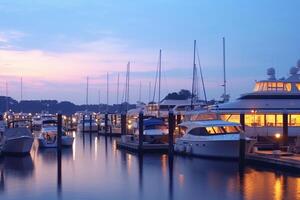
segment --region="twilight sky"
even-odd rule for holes
[[[198,46],[208,97],[219,99],[222,91],[222,36],[226,38],[228,91],[233,99],[252,89],[255,80],[265,79],[267,67],[275,67],[278,77],[287,76],[290,67],[295,65],[296,61],[300,58],[300,1],[294,0],[287,1],[265,0],[240,1],[194,0],[187,1],[173,0],[153,0],[149,1],[133,0],[88,0],[54,0],[48,1],[40,0],[24,0],[20,1],[0,0],[0,95],[5,95],[5,82],[8,82],[8,95],[20,100],[20,77],[23,76],[23,99],[48,99],[67,100],[80,104],[85,103],[85,88],[86,76],[90,76],[90,90],[89,103],[98,103],[98,90],[101,90],[101,102],[106,102],[106,72],[110,74],[110,90],[109,97],[110,103],[116,103],[117,74],[120,73],[120,100],[124,89],[126,63],[131,60],[130,102],[138,101],[139,82],[142,81],[142,101],[148,101],[148,83],[154,81],[159,49],[163,50],[162,63],[162,96],[172,91],[177,91],[182,88],[191,89],[193,40],[197,40]]]

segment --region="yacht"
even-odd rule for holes
[[[143,136],[144,134],[144,142],[153,143],[159,143],[166,142],[167,140],[168,132],[168,128],[163,119],[162,118],[150,117],[151,118],[144,119],[143,123],[144,127]],[[137,125],[134,135],[135,135],[137,138],[139,134],[139,130]]]
[[[55,123],[53,123],[51,124],[50,122],[46,124],[45,125],[45,121],[42,127],[40,135],[38,137],[39,147],[50,148],[56,148],[57,146],[57,127]],[[67,135],[65,130],[62,130],[62,139],[61,137],[62,146],[72,146],[74,139],[74,137],[69,135]]]
[[[237,100],[215,106],[215,107],[211,109],[220,114],[221,119],[233,122],[242,123],[241,119],[241,115],[244,115],[245,130],[246,136],[274,136],[277,134],[283,135],[284,126],[287,126],[288,136],[294,137],[299,136],[300,130],[300,72],[300,59],[297,65],[297,67],[291,67],[289,77],[285,78],[275,78],[275,68],[269,68],[267,71],[268,79],[255,82],[254,91],[241,95]],[[286,115],[287,119],[285,123],[284,115]]]
[[[2,146],[2,151],[3,153],[12,154],[27,154],[30,152],[34,139],[32,134],[29,129],[21,127],[17,127],[19,128],[9,128],[5,130],[5,131],[1,133],[0,139]]]
[[[177,139],[176,140],[174,147],[175,152],[198,156],[209,157],[234,158],[239,158],[239,146],[241,137],[245,137],[243,132],[240,127],[240,124],[221,120],[205,120],[203,121],[187,121],[180,124],[181,130],[184,132],[182,137]],[[248,137],[246,141],[249,141]]]

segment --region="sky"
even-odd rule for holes
[[[192,83],[193,49],[193,40],[197,40],[197,48],[203,72],[205,85],[209,99],[219,99],[222,93],[223,72],[222,65],[222,37],[226,37],[226,60],[227,88],[232,100],[236,98],[241,94],[252,91],[255,80],[266,79],[266,68],[274,67],[278,78],[288,76],[289,68],[295,65],[300,56],[300,1],[258,0],[247,1],[191,0],[187,1],[177,0],[153,0],[149,1],[129,0],[54,0],[48,1],[40,0],[0,0],[0,95],[6,95],[6,81],[8,86],[8,95],[18,100],[21,98],[20,85],[20,79],[23,78],[23,99],[30,100],[51,99],[72,101],[77,104],[84,104],[86,96],[86,76],[90,78],[89,97],[89,104],[97,104],[99,100],[98,91],[100,91],[100,101],[106,104],[106,74],[109,73],[109,104],[117,103],[117,78],[120,74],[119,103],[122,99],[125,84],[126,62],[131,61],[130,88],[129,102],[134,103],[139,99],[139,84],[142,88],[141,100],[146,102],[153,97],[153,88],[158,60],[159,49],[162,49],[162,97],[168,93],[182,89],[191,89]],[[149,99],[149,82],[152,87]]]

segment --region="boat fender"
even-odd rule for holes
[[[191,154],[192,152],[192,145],[187,145],[186,148],[186,152],[187,154]]]

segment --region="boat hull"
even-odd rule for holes
[[[44,148],[56,148],[57,146],[57,142],[56,138],[55,141],[47,141],[46,139],[39,137],[38,139],[39,147]]]
[[[32,145],[34,140],[33,137],[25,136],[20,136],[22,137],[12,138],[11,138],[5,141],[2,149],[3,153],[12,154],[27,154],[31,151]]]
[[[239,140],[230,140],[224,141],[220,140],[208,141],[186,141],[182,140],[178,139],[180,140],[174,146],[176,152],[183,153],[191,155],[207,157],[229,158],[235,158],[233,159],[239,158]]]
[[[63,136],[62,139],[62,145],[65,146],[72,146],[73,145],[74,137],[67,136]]]

